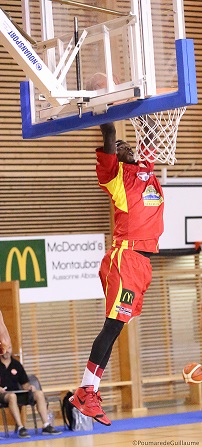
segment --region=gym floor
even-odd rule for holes
[[[170,425],[166,426],[136,429],[117,432],[107,432],[107,426],[104,433],[81,435],[70,437],[52,437],[51,439],[37,440],[34,439],[34,435],[29,441],[23,440],[24,447],[107,447],[111,447],[154,446],[202,446],[202,414],[201,416],[201,422],[183,424],[181,425]],[[168,406],[168,407],[148,409],[148,416],[172,414],[177,416],[178,413],[195,412],[200,410],[199,405],[178,405],[172,407]],[[131,412],[125,412],[121,414],[106,413],[112,420],[121,419],[125,420],[132,417]],[[62,422],[60,418],[55,421],[55,426],[61,426]],[[15,443],[14,444],[12,439],[12,447],[19,447],[19,442]],[[28,430],[31,426],[31,423],[27,425]],[[8,444],[9,440],[4,442]],[[1,442],[5,445],[2,439]]]

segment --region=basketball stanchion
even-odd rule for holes
[[[80,91],[81,89],[81,80],[80,61],[80,54],[79,50],[75,57],[76,65],[76,72],[77,90]],[[77,46],[79,41],[78,32],[78,18],[76,17],[74,17],[74,37],[75,47]],[[80,103],[78,102],[77,104],[79,112],[79,117],[83,116],[82,115],[82,103]]]

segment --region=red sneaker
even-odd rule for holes
[[[75,392],[74,395],[69,398],[69,402],[75,407],[83,414],[87,416],[92,417],[97,421],[103,424],[108,426],[111,425],[111,422],[107,417],[100,404],[102,400],[100,396],[100,392],[95,393],[93,384],[92,386],[83,387],[79,387]]]

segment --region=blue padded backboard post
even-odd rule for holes
[[[194,52],[194,45],[192,39],[180,39],[175,41],[176,47],[177,70],[178,82],[178,91],[144,99],[139,99],[118,105],[109,107],[106,113],[95,115],[91,112],[84,112],[81,118],[77,115],[50,120],[43,123],[32,124],[31,116],[30,99],[29,82],[25,81],[20,84],[21,107],[22,123],[22,135],[24,139],[34,139],[86,128],[99,125],[107,122],[123,120],[150,113],[167,110],[190,105],[197,103],[197,95],[196,76]]]
[[[197,94],[196,73],[194,51],[194,43],[192,39],[181,39],[176,41],[176,56],[177,62],[178,84],[178,91],[182,96],[184,102],[185,100],[185,105],[189,105],[197,103]]]

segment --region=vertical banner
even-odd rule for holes
[[[74,235],[63,235],[28,237],[6,238],[0,238],[0,281],[6,281],[19,280],[20,284],[20,302],[24,303],[48,301],[67,300],[98,298],[103,298],[104,296],[99,276],[99,269],[101,261],[105,253],[105,245],[104,234],[78,234]]]

